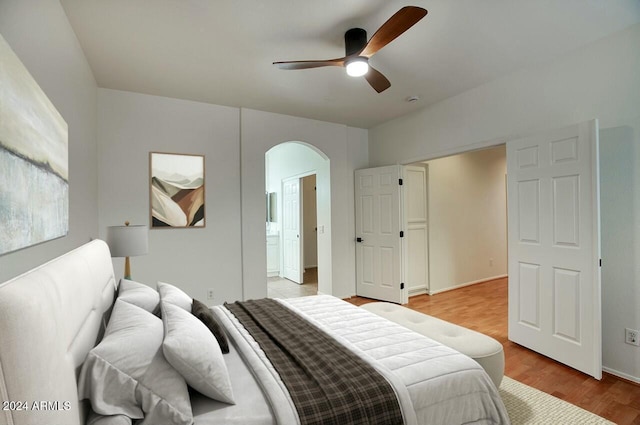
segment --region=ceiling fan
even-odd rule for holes
[[[391,84],[385,76],[367,63],[369,59],[378,51],[413,26],[427,14],[427,10],[416,6],[407,6],[402,8],[384,23],[367,42],[366,30],[359,28],[349,29],[345,34],[345,57],[325,60],[284,61],[272,63],[279,68],[287,70],[305,69],[329,66],[340,66],[345,67],[348,75],[353,76],[363,76],[375,90],[379,93],[389,88]]]

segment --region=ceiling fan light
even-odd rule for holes
[[[356,77],[363,76],[368,72],[369,68],[368,62],[367,58],[363,57],[358,57],[346,63],[346,71],[349,76]]]

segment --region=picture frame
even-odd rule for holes
[[[155,229],[180,228],[204,228],[206,224],[205,207],[205,155],[158,152],[149,152],[149,173],[150,177],[149,188],[150,228]]]

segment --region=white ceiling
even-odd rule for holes
[[[387,0],[61,0],[100,87],[269,111],[368,128],[457,94],[517,70],[543,63],[640,21],[640,0],[416,0],[411,2]],[[348,77],[342,68],[334,67],[290,71],[277,69],[271,62],[278,60],[327,59],[344,56],[343,32],[352,27],[364,28],[370,37],[394,12],[408,4],[426,8],[429,12],[425,18],[374,56],[370,63],[391,81],[391,88],[378,95],[363,78]],[[420,101],[411,104],[404,100],[410,96],[420,96]]]

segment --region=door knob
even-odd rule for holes
[[[356,240],[356,242],[360,243],[364,241],[365,240],[360,237],[357,237]]]

